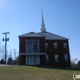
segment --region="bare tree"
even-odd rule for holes
[[[1,57],[1,52],[2,54],[1,46],[1,42],[0,45],[0,59]]]
[[[1,60],[5,60],[5,57],[4,46],[3,47],[0,43],[0,58]]]
[[[14,56],[14,61],[16,58],[16,53],[17,53],[16,49],[13,50]]]
[[[11,49],[9,53],[10,56],[9,57],[13,59],[13,53]]]
[[[14,64],[13,58],[13,54],[12,50],[9,50],[8,52],[7,63],[7,64],[12,65]]]
[[[80,69],[80,61],[77,62],[77,67],[79,67]]]
[[[5,60],[5,54],[4,47],[2,47],[1,50],[1,59]]]
[[[71,65],[72,67],[76,67],[78,60],[78,58],[75,58],[71,60]]]
[[[76,65],[78,61],[78,58],[74,58],[73,61]]]
[[[20,56],[16,57],[15,62],[16,65],[19,65],[19,57]]]
[[[17,52],[16,49],[13,49],[14,56],[15,64],[18,65],[19,63],[19,56],[17,56]]]

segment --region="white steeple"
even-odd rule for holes
[[[46,28],[45,27],[43,15],[43,10],[42,13],[42,21],[41,28],[41,32],[46,32]]]

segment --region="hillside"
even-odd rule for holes
[[[73,77],[73,73],[79,73],[80,75],[80,68],[78,71],[78,69],[64,68],[49,67],[45,67],[31,66],[0,66],[0,80],[73,80],[72,75]]]

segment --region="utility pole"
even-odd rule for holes
[[[3,41],[5,41],[5,65],[7,65],[6,60],[7,54],[6,56],[7,46],[7,41],[9,41],[9,38],[7,38],[7,34],[10,34],[10,32],[5,32],[1,34],[5,34],[5,38],[3,38]]]

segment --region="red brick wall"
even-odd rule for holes
[[[28,38],[24,37],[20,37],[22,38],[19,38],[19,53],[26,53],[26,40],[31,40],[29,39],[34,40],[39,40],[39,45],[40,51],[41,53],[45,52],[45,37],[26,37]],[[20,57],[22,57],[21,60],[21,64],[23,64],[26,63],[22,56]],[[44,60],[45,63],[45,59],[42,58],[41,61],[42,61],[41,63],[41,65]],[[26,58],[25,56],[24,58]],[[23,62],[24,62],[25,63],[23,63]],[[43,60],[42,60],[42,59],[43,59]]]
[[[20,49],[19,47],[19,53],[26,53],[26,40],[31,40],[29,39],[34,40],[39,40],[39,43],[40,47],[39,45],[40,49],[40,52],[43,52],[41,53],[46,52],[49,56],[49,60],[48,65],[53,65],[66,66],[70,66],[70,56],[69,47],[68,40],[47,40],[45,41],[45,37],[26,37],[28,38],[22,37],[23,38],[19,38],[19,42],[20,40],[19,45]],[[41,60],[40,58],[41,65],[46,64],[46,60],[45,62],[46,58],[45,60],[46,57],[44,56],[40,56]],[[59,56],[59,62],[57,63],[55,63],[54,54],[58,54]],[[69,61],[67,62],[64,61],[64,54],[68,54],[69,58]],[[22,56],[21,63],[22,64],[26,65],[25,64],[26,62],[25,63],[26,59],[25,61],[25,57]],[[56,42],[58,43],[58,48],[56,49],[54,49],[53,43]],[[63,42],[66,42],[67,44],[67,48],[65,48],[67,49],[63,48]],[[45,48],[45,42],[47,42],[48,43],[48,47],[50,48],[46,49]]]
[[[45,66],[46,64],[46,56],[44,55],[40,55],[40,65],[41,65]]]
[[[25,55],[21,55],[20,57],[19,55],[19,64],[22,65],[26,65],[26,56]]]
[[[69,49],[68,40],[46,40],[47,44],[48,42],[48,47],[50,48],[46,49],[46,51],[49,56],[49,60],[48,65],[54,65],[58,66],[56,65],[63,66],[70,66],[70,57]],[[55,61],[54,55],[57,54],[59,55],[59,62],[57,64]],[[64,54],[68,54],[69,60],[68,62],[65,62],[64,59]],[[53,44],[56,43],[54,42],[58,43],[58,48],[55,49]],[[67,48],[63,48],[63,43],[66,42],[67,44]]]
[[[19,47],[20,45],[19,49],[19,53],[26,53],[26,40],[31,40],[29,39],[34,40],[39,40],[40,53],[41,52],[45,52],[45,38],[43,37],[26,37],[28,38],[24,37],[20,37],[22,38],[19,38]]]

